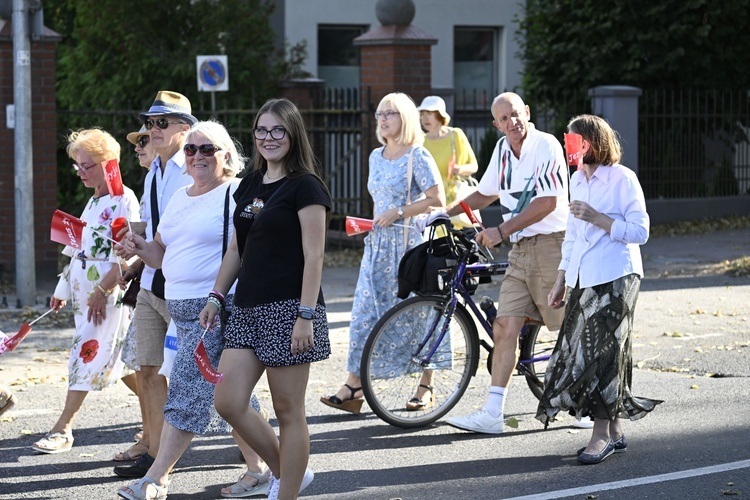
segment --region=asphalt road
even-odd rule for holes
[[[713,264],[750,253],[750,229],[692,237],[653,239],[643,248],[646,270],[636,314],[634,352],[634,393],[666,401],[645,419],[625,424],[630,448],[596,466],[576,466],[574,451],[586,443],[588,432],[572,428],[568,417],[545,429],[533,418],[537,403],[521,379],[513,381],[506,404],[506,417],[515,417],[520,425],[499,436],[475,435],[449,427],[442,420],[430,427],[407,431],[384,424],[365,405],[359,417],[340,413],[317,402],[320,397],[334,392],[343,380],[352,292],[356,281],[356,269],[326,269],[324,276],[334,354],[329,360],[313,365],[307,399],[307,411],[312,441],[310,465],[317,477],[304,494],[305,498],[369,499],[578,498],[616,499],[665,498],[695,499],[722,498],[733,492],[750,495],[750,422],[747,417],[750,397],[750,278],[731,278],[716,274]],[[115,498],[115,489],[126,482],[112,475],[111,456],[131,440],[138,421],[138,402],[121,384],[89,396],[76,420],[74,450],[58,455],[36,455],[29,445],[50,428],[62,408],[66,387],[66,348],[73,330],[64,326],[40,325],[15,352],[0,356],[0,383],[12,383],[19,400],[15,408],[0,418],[0,462],[4,473],[0,481],[0,499]],[[219,499],[219,488],[234,482],[243,469],[230,436],[197,437],[172,476],[169,499]],[[453,414],[464,414],[484,404],[489,376],[482,369]],[[18,327],[18,319],[10,312],[0,312],[0,329],[9,332]],[[263,383],[258,392],[262,403],[271,411],[269,394]],[[493,283],[478,292],[495,297],[498,286]]]

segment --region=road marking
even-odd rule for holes
[[[676,480],[723,472],[745,468],[750,468],[750,459],[725,464],[671,473],[613,482],[597,484],[583,487],[561,490],[538,494],[510,498],[505,500],[549,500],[598,492],[623,488],[638,486],[667,481]]]

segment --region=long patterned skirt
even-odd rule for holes
[[[568,303],[565,316],[554,351],[550,359],[545,377],[545,390],[538,407],[536,418],[547,426],[559,411],[567,410],[570,414],[580,418],[589,416],[602,419],[628,418],[633,421],[642,418],[662,401],[636,397],[631,393],[632,375],[632,330],[634,311],[640,287],[640,277],[634,273],[604,284],[582,289],[578,287],[568,290]]]

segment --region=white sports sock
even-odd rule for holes
[[[494,418],[499,418],[503,416],[504,410],[504,401],[506,390],[506,388],[498,386],[491,386],[490,389],[487,402],[483,409],[489,413]]]

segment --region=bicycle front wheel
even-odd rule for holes
[[[435,296],[422,296],[407,299],[388,311],[376,324],[364,347],[361,365],[361,377],[364,396],[372,410],[385,422],[401,428],[416,428],[435,422],[453,408],[467,388],[478,366],[479,351],[476,327],[465,307],[458,303],[453,314],[445,314],[450,298]],[[416,395],[423,373],[428,369],[431,374],[432,398],[430,403],[418,410],[408,410],[406,403]],[[442,330],[446,333],[430,358],[429,354],[439,340]]]

